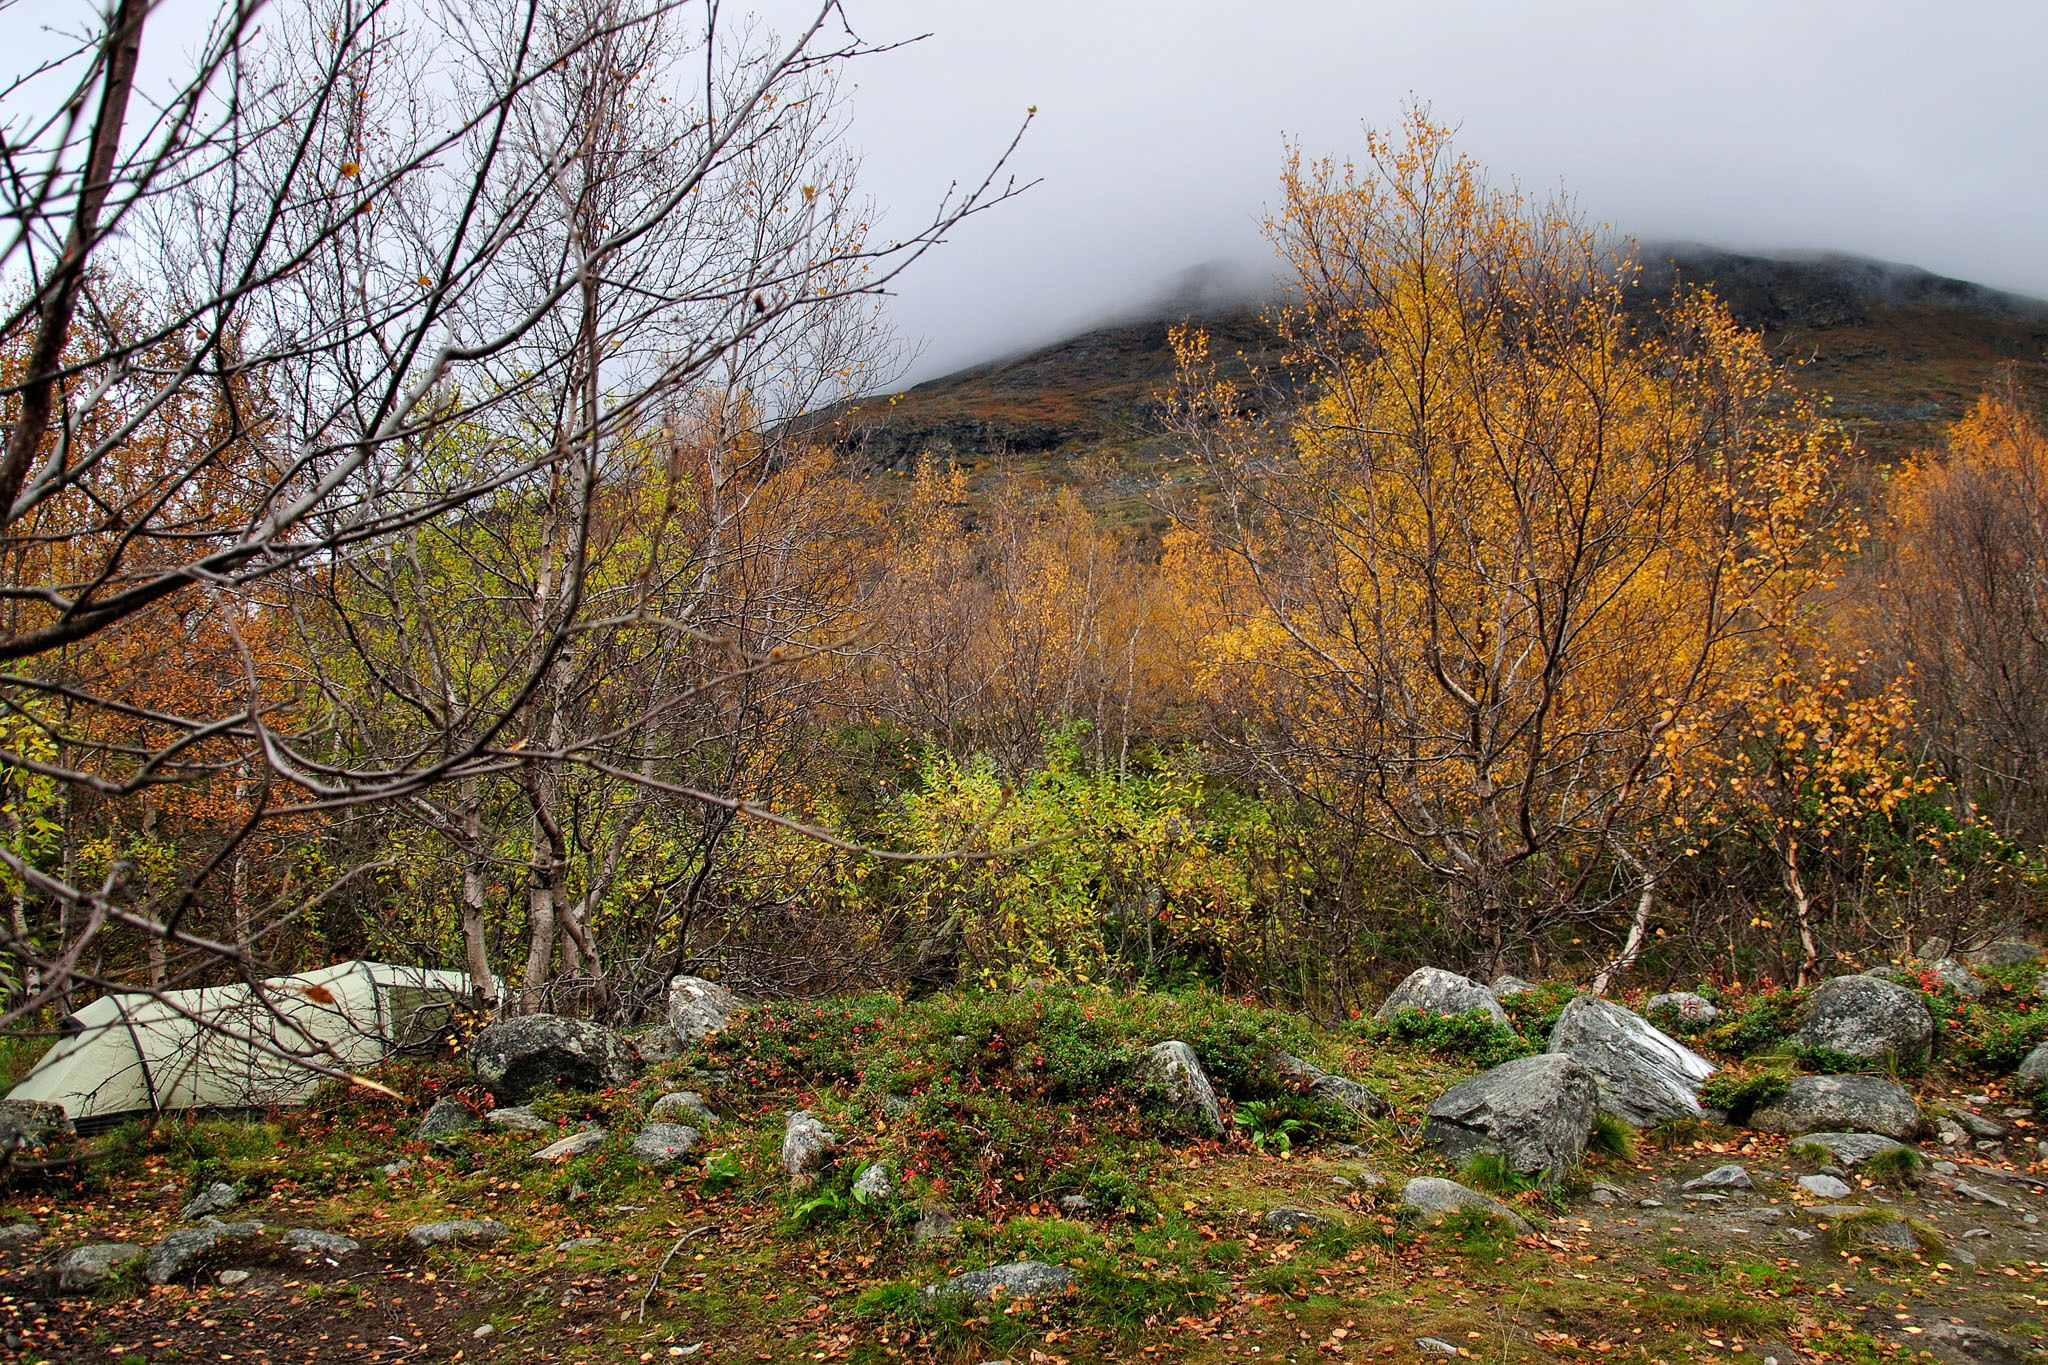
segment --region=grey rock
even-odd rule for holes
[[[1754,1183],[1749,1173],[1741,1165],[1732,1163],[1719,1166],[1683,1184],[1682,1189],[1686,1191],[1702,1190],[1753,1189]]]
[[[44,1155],[68,1147],[77,1136],[72,1123],[62,1106],[42,1101],[0,1099],[0,1150],[9,1150],[32,1156]]]
[[[1937,935],[1926,939],[1910,955],[1920,961],[1932,962],[1952,955],[1951,943],[1948,938]]]
[[[583,1236],[565,1240],[557,1244],[554,1249],[558,1252],[571,1252],[601,1245],[603,1239],[593,1236]]]
[[[145,1257],[147,1253],[141,1247],[123,1243],[96,1243],[82,1246],[63,1253],[45,1271],[46,1282],[59,1293],[88,1291],[97,1287],[123,1265]]]
[[[709,1127],[719,1123],[719,1117],[696,1092],[684,1091],[662,1095],[650,1107],[648,1113],[650,1119],[681,1119],[700,1127]]]
[[[259,1222],[225,1222],[209,1219],[196,1226],[174,1230],[157,1241],[148,1251],[145,1266],[145,1277],[152,1285],[166,1284],[223,1250],[245,1246],[261,1236],[263,1225]]]
[[[1637,1201],[1637,1207],[1648,1209],[1657,1209],[1665,1207],[1664,1202],[1654,1197],[1646,1197]]]
[[[1934,1128],[1942,1144],[1949,1146],[1958,1146],[1966,1144],[1970,1138],[1967,1131],[1948,1114],[1937,1114],[1934,1119]]]
[[[1272,1054],[1271,1062],[1275,1069],[1291,1077],[1306,1083],[1311,1093],[1356,1115],[1368,1118],[1380,1118],[1392,1111],[1383,1098],[1364,1084],[1342,1076],[1325,1072],[1314,1065],[1283,1051]]]
[[[1549,1042],[1550,1052],[1570,1055],[1593,1074],[1599,1090],[1600,1109],[1640,1129],[1680,1118],[1698,1118],[1702,1112],[1695,1091],[1714,1071],[1713,1065],[1620,1004],[1587,995],[1568,1002],[1554,1027]]]
[[[319,1229],[303,1228],[288,1229],[284,1234],[283,1241],[286,1248],[300,1253],[317,1255],[338,1261],[361,1251],[361,1242],[353,1238]]]
[[[1984,1204],[2003,1209],[2010,1209],[2012,1206],[2009,1201],[1962,1180],[1956,1180],[1953,1185],[1955,1192],[1977,1203]]]
[[[1842,1166],[1852,1168],[1881,1153],[1908,1149],[1905,1144],[1890,1138],[1869,1133],[1849,1132],[1814,1132],[1802,1136],[1798,1141],[1822,1147]]]
[[[494,1109],[485,1115],[486,1122],[500,1130],[521,1133],[551,1133],[556,1131],[557,1125],[543,1119],[530,1108],[523,1105]]]
[[[1332,1220],[1325,1216],[1293,1207],[1283,1206],[1268,1210],[1260,1221],[1268,1230],[1286,1235],[1311,1232],[1330,1225]]]
[[[914,1242],[921,1245],[937,1241],[951,1240],[959,1236],[959,1222],[950,1210],[940,1205],[930,1204],[921,1207],[913,1230]]]
[[[1452,1088],[1430,1105],[1421,1135],[1456,1165],[1483,1151],[1498,1152],[1515,1172],[1554,1184],[1585,1150],[1599,1106],[1599,1090],[1594,1075],[1569,1054],[1553,1053],[1513,1060]]]
[[[1650,997],[1645,1006],[1645,1014],[1669,1013],[1680,1019],[1694,1023],[1705,1023],[1717,1018],[1720,1012],[1716,1006],[1703,997],[1691,992],[1667,992]]]
[[[698,1129],[668,1122],[656,1121],[647,1123],[632,1140],[630,1149],[637,1163],[643,1167],[659,1169],[679,1164],[691,1151],[699,1137]]]
[[[2033,944],[2018,940],[2007,939],[1994,941],[1964,955],[1972,965],[1997,967],[2023,965],[2037,961],[2041,955],[2041,949]]]
[[[213,1182],[180,1209],[180,1217],[188,1221],[201,1219],[225,1210],[237,1202],[239,1196],[235,1186],[224,1182]]]
[[[378,1168],[381,1174],[389,1178],[398,1176],[412,1169],[412,1161],[404,1159],[400,1159],[383,1165]]]
[[[1955,1163],[1944,1160],[1938,1160],[1931,1163],[1930,1168],[1937,1173],[1948,1176],[1953,1176],[1959,1173],[1960,1169]]]
[[[437,1100],[423,1116],[417,1130],[417,1137],[430,1140],[469,1130],[475,1126],[476,1118],[470,1107],[452,1095]]]
[[[251,1278],[251,1272],[240,1269],[227,1269],[219,1272],[215,1277],[218,1284],[224,1287],[234,1287],[246,1282]]]
[[[1094,1201],[1083,1194],[1070,1194],[1061,1197],[1058,1202],[1061,1210],[1065,1213],[1083,1215],[1093,1211],[1095,1207]]]
[[[615,1031],[589,1021],[538,1013],[494,1021],[477,1034],[470,1048],[476,1076],[500,1103],[519,1105],[546,1089],[592,1092],[625,1085],[632,1079],[637,1063],[632,1047]]]
[[[672,1028],[666,1024],[659,1024],[626,1036],[643,1065],[651,1065],[674,1060],[683,1055],[683,1050]]]
[[[1405,1009],[1415,1009],[1427,1013],[1454,1015],[1475,1010],[1485,1010],[1497,1023],[1508,1024],[1507,1016],[1494,992],[1469,978],[1437,968],[1423,967],[1417,969],[1399,984],[1375,1014],[1377,1021],[1386,1022]]]
[[[1686,1194],[1682,1197],[1687,1201],[1695,1203],[1719,1203],[1726,1202],[1728,1197],[1724,1194],[1715,1192],[1697,1192]]]
[[[864,1168],[854,1182],[853,1189],[856,1196],[870,1202],[878,1202],[893,1199],[895,1192],[895,1186],[887,1167],[880,1163],[873,1163]]]
[[[1945,1318],[1938,1318],[1928,1324],[1925,1330],[1925,1340],[1932,1344],[1944,1347],[1972,1365],[2019,1365],[2031,1357],[2028,1349],[2023,1345],[1989,1330],[1965,1324],[1952,1323]]]
[[[1873,976],[1842,976],[1823,982],[1809,999],[1807,1020],[1791,1041],[1798,1047],[1824,1050],[1859,1058],[1894,1059],[1904,1065],[1918,1065],[1929,1057],[1934,1033],[1932,1017],[1918,992]]]
[[[1903,1140],[1917,1135],[1921,1117],[1910,1093],[1895,1083],[1875,1077],[1851,1075],[1831,1076],[1802,1075],[1791,1078],[1785,1094],[1753,1113],[1750,1126],[1762,1131],[1799,1135],[1815,1131],[1875,1133]]]
[[[1180,1040],[1167,1040],[1154,1045],[1141,1058],[1136,1069],[1137,1078],[1159,1087],[1179,1112],[1210,1133],[1219,1135],[1223,1130],[1219,1105],[1212,1086],[1193,1048]]]
[[[564,1162],[594,1151],[603,1145],[608,1135],[605,1129],[593,1128],[570,1134],[533,1153],[531,1159],[538,1162]]]
[[[836,1148],[837,1138],[813,1112],[806,1110],[793,1111],[787,1118],[780,1154],[781,1163],[795,1186],[805,1186],[816,1180],[817,1174],[828,1162]]]
[[[510,1230],[494,1219],[457,1219],[417,1225],[407,1231],[405,1238],[414,1245],[423,1249],[438,1245],[489,1245],[510,1237]]]
[[[1620,1187],[1604,1182],[1594,1182],[1590,1190],[1590,1197],[1594,1202],[1607,1206],[1614,1205],[1628,1198],[1628,1191]]]
[[[1520,1233],[1530,1231],[1530,1225],[1520,1214],[1500,1201],[1450,1180],[1431,1177],[1416,1177],[1407,1182],[1400,1195],[1403,1208],[1425,1225],[1435,1225],[1459,1210],[1470,1210],[1505,1219]]]
[[[1441,1339],[1425,1336],[1414,1339],[1414,1344],[1418,1352],[1427,1355],[1440,1355],[1454,1357],[1461,1355],[1460,1348]]]
[[[1802,1243],[1812,1241],[1815,1235],[1810,1231],[1794,1227],[1788,1227],[1780,1231],[1779,1236],[1786,1241]]]
[[[732,993],[723,986],[698,977],[684,975],[672,978],[668,986],[667,1005],[668,1025],[679,1045],[687,1047],[726,1027],[738,1005]]]
[[[1075,1277],[1069,1269],[1037,1261],[1022,1261],[954,1276],[938,1285],[927,1287],[925,1294],[932,1298],[981,1299],[1000,1298],[1004,1299],[1045,1297],[1065,1292],[1075,1284]]]
[[[1980,999],[1987,992],[1988,986],[1962,963],[1950,958],[1945,958],[1932,964],[1930,970],[1945,984],[1955,990],[1960,998],[1968,1000]]]
[[[1837,1199],[1848,1197],[1852,1192],[1852,1187],[1837,1177],[1824,1174],[1813,1174],[1800,1177],[1797,1182],[1801,1189],[1818,1198]]]
[[[1386,1176],[1375,1170],[1368,1168],[1362,1168],[1355,1173],[1353,1179],[1357,1185],[1364,1188],[1385,1188],[1389,1183]]]
[[[1992,1141],[2001,1141],[2010,1134],[2005,1125],[1965,1109],[1949,1109],[1947,1116],[1951,1118],[1973,1138]]]
[[[1512,975],[1502,975],[1495,978],[1489,985],[1497,999],[1504,999],[1511,996],[1535,990],[1533,983]]]
[[[0,1227],[0,1249],[10,1249],[31,1245],[41,1240],[44,1234],[40,1226],[30,1222],[22,1222]]]

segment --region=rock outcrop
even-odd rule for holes
[[[1640,1129],[1677,1119],[1699,1117],[1702,1112],[1695,1092],[1714,1070],[1712,1064],[1627,1009],[1608,1000],[1587,996],[1569,1001],[1553,1029],[1549,1042],[1550,1052],[1570,1055],[1593,1074],[1599,1088],[1600,1109]]]

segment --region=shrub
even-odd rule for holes
[[[1866,1160],[1861,1169],[1863,1174],[1875,1182],[1895,1188],[1899,1188],[1918,1183],[1923,1160],[1918,1152],[1908,1147],[1901,1147],[1877,1153]]]
[[[1805,1002],[1805,991],[1773,989],[1756,994],[1726,997],[1722,1005],[1723,1015],[1699,1035],[1702,1042],[1714,1050],[1740,1057],[1745,1057],[1781,1050],[1787,1038],[1796,1031]]]
[[[1482,1068],[1490,1068],[1537,1051],[1523,1036],[1492,1018],[1483,1008],[1454,1015],[1439,1014],[1406,1008],[1396,1013],[1389,1021],[1372,1025],[1368,1035],[1376,1041],[1419,1045],[1441,1054],[1466,1057]]]
[[[1777,1066],[1732,1064],[1718,1070],[1700,1087],[1699,1100],[1703,1106],[1726,1111],[1735,1122],[1745,1122],[1755,1110],[1784,1095],[1789,1087],[1790,1070]]]

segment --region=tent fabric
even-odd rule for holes
[[[74,1122],[99,1120],[95,1128],[124,1115],[196,1108],[253,1108],[305,1102],[325,1078],[302,1058],[355,1071],[372,1066],[396,1049],[427,1041],[451,1020],[451,1009],[469,995],[467,974],[356,960],[299,975],[265,979],[262,999],[244,983],[153,994],[105,995],[73,1015],[77,1030],[62,1036],[8,1097],[58,1104]]]

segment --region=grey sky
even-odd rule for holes
[[[1636,236],[1742,246],[1835,248],[1894,260],[2048,297],[2048,82],[2048,4],[2032,0],[1663,3],[1659,0],[1232,0],[846,0],[857,30],[872,41],[932,32],[923,44],[858,64],[854,124],[870,187],[885,205],[906,215],[987,164],[1031,104],[1040,110],[1017,167],[1045,181],[1022,200],[969,224],[904,282],[891,315],[924,349],[915,378],[1061,334],[1147,294],[1184,267],[1214,258],[1266,261],[1257,223],[1274,195],[1284,136],[1298,136],[1311,155],[1356,152],[1361,122],[1389,126],[1411,93],[1462,128],[1461,145],[1502,176],[1547,189],[1561,180],[1588,214]],[[779,26],[808,3],[776,0],[763,9]]]

